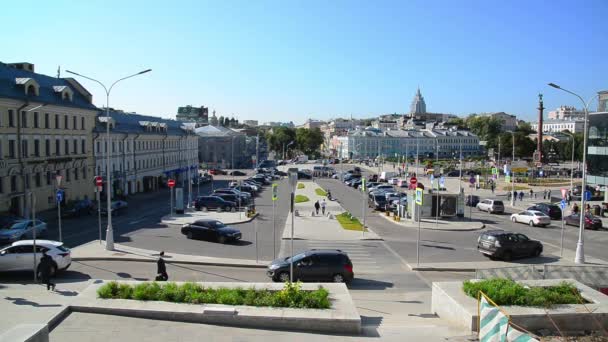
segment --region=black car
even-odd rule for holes
[[[193,205],[196,210],[208,211],[207,210],[215,209],[219,211],[236,211],[237,204],[234,202],[227,201],[219,197],[215,196],[200,196],[193,201]]]
[[[480,197],[475,195],[467,195],[466,200],[466,206],[474,207],[478,206],[477,205],[480,201]]]
[[[251,199],[251,194],[244,192],[242,192],[235,188],[223,188],[219,189],[215,189],[213,194],[215,197],[215,194],[222,194],[220,193],[228,194],[232,194],[240,197],[241,199],[241,203],[247,204]]]
[[[302,171],[298,171],[297,175],[298,179],[312,179],[312,174],[307,173]]]
[[[543,250],[543,246],[540,241],[532,240],[523,234],[500,230],[494,230],[482,233],[478,239],[477,248],[479,252],[491,259],[502,259],[506,261],[509,261],[517,257],[521,257],[540,256]]]
[[[234,170],[234,171],[229,172],[229,175],[234,176],[244,176],[247,174],[243,172],[238,170]]]
[[[527,210],[536,210],[542,212],[554,220],[561,220],[562,216],[562,212],[558,205],[547,203],[538,203],[531,207],[527,208]]]
[[[585,214],[584,222],[585,228],[586,229],[598,230],[603,228],[602,220],[599,218],[589,213]],[[580,214],[576,213],[564,217],[564,222],[565,220],[566,225],[570,225],[580,227]]]
[[[285,282],[290,280],[290,264],[293,263],[293,276],[294,280],[307,281],[326,281],[350,283],[354,279],[353,265],[350,259],[346,253],[340,250],[319,250],[313,249],[296,255],[291,258],[277,259],[271,262],[267,269],[267,274],[274,282]]]
[[[219,197],[229,202],[233,202],[242,207],[246,205],[247,204],[246,200],[245,200],[237,195],[233,194],[221,193],[214,193],[213,196]]]
[[[457,171],[451,171],[447,172],[446,176],[449,177],[459,177],[460,175],[460,171],[456,170]]]
[[[218,242],[223,244],[230,241],[236,241],[241,239],[242,235],[239,230],[225,225],[221,222],[216,220],[209,219],[205,220],[198,220],[192,223],[183,225],[181,229],[181,233],[187,236],[188,239],[194,239],[199,238]]]
[[[374,194],[370,194],[369,197],[368,203],[370,208],[375,209],[373,210],[384,211],[385,209],[387,204],[386,197],[384,193],[378,193]]]

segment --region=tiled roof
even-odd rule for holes
[[[21,100],[28,100],[40,103],[69,107],[74,107],[88,109],[97,109],[94,105],[87,100],[84,96],[71,86],[69,82],[62,78],[51,77],[46,75],[39,74],[29,71],[15,68],[0,62],[0,97]],[[35,80],[39,87],[39,96],[27,96],[23,87],[30,79]],[[62,99],[61,93],[56,92],[57,87],[65,87],[69,88],[74,92],[73,101],[67,101]]]
[[[160,127],[167,126],[167,135],[186,135],[189,130],[182,129],[183,123],[178,121],[166,119],[159,117],[115,111],[110,111],[110,117],[115,122],[111,132],[124,133],[151,134],[163,134],[166,132],[161,132],[155,131],[147,132],[144,127],[148,124],[153,127]],[[95,132],[106,132],[106,125],[98,120],[96,120]],[[104,119],[106,116],[106,111],[100,111],[98,118]]]

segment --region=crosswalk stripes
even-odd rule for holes
[[[306,243],[308,249],[338,249],[343,251],[348,254],[353,264],[355,270],[358,274],[381,273],[383,268],[378,264],[378,260],[374,256],[370,248],[357,243],[322,241],[315,241],[311,240]]]

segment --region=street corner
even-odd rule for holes
[[[485,228],[485,223],[479,220],[467,221],[453,220],[455,221],[447,220],[422,219],[420,224],[416,221],[401,218],[400,221],[396,221],[394,216],[379,215],[383,218],[400,226],[418,229],[419,225],[421,229],[429,230],[442,231],[477,231]]]
[[[227,212],[207,211],[206,212],[200,211],[188,211],[183,214],[176,214],[163,216],[161,219],[161,224],[172,225],[180,225],[189,224],[199,220],[209,219],[214,220],[218,220],[227,225],[233,225],[250,222],[260,214],[257,213],[252,216],[248,216],[244,211]]]

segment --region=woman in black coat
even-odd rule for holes
[[[52,275],[52,270],[54,266],[53,259],[43,250],[43,255],[38,266],[42,284],[43,283],[47,285],[47,290],[55,290],[56,284],[52,283],[50,279]]]

